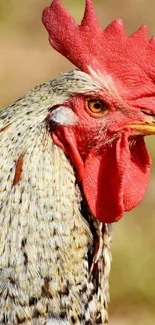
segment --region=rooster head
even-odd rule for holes
[[[62,107],[54,107],[52,112],[56,122],[60,114],[63,121],[63,116],[69,116],[63,123],[57,123],[52,133],[52,137],[55,143],[60,146],[71,159],[77,173],[78,179],[81,184],[90,210],[95,217],[103,222],[109,223],[117,221],[122,217],[124,212],[136,207],[143,198],[149,179],[151,163],[144,140],[145,135],[155,134],[155,37],[148,41],[147,27],[143,26],[131,36],[126,35],[122,21],[118,19],[114,21],[103,30],[99,26],[91,0],[86,0],[85,14],[80,26],[76,24],[71,16],[62,6],[59,0],[54,0],[49,8],[45,8],[43,15],[43,22],[49,34],[50,44],[83,72],[83,78],[95,85],[91,90],[80,93],[74,92]]]

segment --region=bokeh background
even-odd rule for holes
[[[110,280],[110,293],[111,297],[110,312],[110,325],[151,325],[155,324],[155,149],[155,139],[151,138],[147,139],[149,150],[152,156],[153,162],[151,179],[149,187],[142,203],[132,213],[127,213],[123,219],[118,223],[113,225],[113,237],[112,248],[113,262]],[[28,0],[24,1],[18,0],[0,0],[0,42],[1,46],[0,51],[0,108],[7,106],[21,96],[35,85],[57,77],[61,73],[72,69],[72,65],[65,59],[51,49],[48,43],[47,34],[41,23],[41,15],[43,8],[49,4],[51,0]],[[155,33],[155,0],[93,0],[99,19],[101,26],[104,27],[115,18],[122,18],[125,22],[127,34],[131,34],[144,23],[148,25],[149,29],[149,38]],[[63,4],[74,16],[79,24],[83,14],[84,6],[84,0],[62,0]]]

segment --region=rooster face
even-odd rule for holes
[[[61,147],[70,158],[77,171],[78,181],[82,181],[82,186],[91,212],[100,221],[108,223],[119,220],[125,211],[129,211],[136,206],[142,199],[148,184],[150,172],[150,159],[144,141],[144,135],[155,134],[155,122],[154,118],[155,112],[155,66],[153,54],[155,54],[154,39],[148,42],[146,28],[142,27],[139,31],[129,37],[125,35],[123,23],[119,20],[115,21],[102,31],[99,26],[90,0],[86,0],[86,10],[81,25],[77,26],[70,15],[65,11],[58,0],[54,0],[50,8],[46,8],[43,15],[43,21],[49,33],[51,45],[68,58],[83,71],[83,78],[95,83],[96,87],[82,93],[78,92],[80,80],[77,80],[77,91],[65,102],[61,113],[70,115],[70,122],[59,123],[52,133],[53,141]],[[61,107],[57,107],[52,111],[53,116],[60,112]],[[65,32],[59,26],[65,21]]]

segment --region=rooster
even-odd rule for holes
[[[77,324],[81,325],[108,324],[108,315],[107,311],[109,298],[108,278],[111,264],[110,245],[111,231],[110,224],[119,220],[125,212],[137,206],[143,198],[149,179],[151,161],[144,142],[144,135],[155,134],[155,59],[155,37],[148,41],[146,25],[127,38],[122,20],[116,20],[103,30],[99,26],[91,0],[86,0],[86,7],[84,17],[79,27],[68,12],[64,9],[59,0],[54,0],[49,8],[45,8],[43,15],[43,23],[48,31],[50,44],[78,68],[60,78],[35,87],[25,96],[0,113],[0,277],[0,324],[17,325],[66,325]]]

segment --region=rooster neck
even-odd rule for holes
[[[106,323],[107,319],[108,286],[109,264],[110,263],[109,238],[106,226],[95,220],[90,216],[85,220],[87,212],[83,207],[80,214],[81,196],[78,186],[75,187],[75,179],[73,170],[63,152],[50,142],[47,145],[48,139],[44,136],[44,140],[48,148],[52,146],[52,153],[50,170],[45,168],[45,174],[40,169],[40,175],[38,181],[38,187],[36,197],[31,195],[32,188],[27,188],[27,194],[22,193],[22,183],[23,179],[13,188],[11,202],[8,201],[7,212],[5,204],[2,211],[7,214],[5,217],[3,227],[3,236],[0,247],[4,249],[1,260],[1,266],[3,270],[1,281],[7,290],[7,297],[3,292],[3,297],[4,301],[10,298],[15,309],[14,303],[11,297],[13,290],[15,299],[20,300],[22,307],[22,319],[24,316],[24,312],[26,305],[31,318],[34,312],[38,313],[38,322],[46,316],[46,308],[50,309],[50,315],[66,318],[71,321],[65,324],[72,324],[71,318],[75,320],[75,324],[84,324],[80,319],[85,319],[85,322],[91,319],[95,322],[100,319],[100,324]],[[22,176],[27,178],[30,172],[32,175],[37,167],[37,161],[33,162],[33,147],[27,152],[29,164],[27,167],[27,174]],[[40,212],[37,207],[36,200],[40,195]],[[42,187],[41,184],[47,182],[46,192]],[[16,214],[11,214],[14,209]]]
[[[100,222],[89,213],[88,206],[84,197],[81,203],[81,210],[82,214],[89,224],[89,228],[93,237],[92,245],[89,247],[88,254],[88,258],[89,272],[88,281],[93,284],[93,295],[96,296],[96,307],[94,320],[93,320],[95,324],[108,324],[108,314],[109,292],[109,277],[111,266],[111,253],[110,249],[111,239],[111,231],[112,229],[111,224],[107,225]],[[92,312],[90,308],[91,320],[92,318]],[[91,301],[90,297],[88,301]],[[83,196],[83,190],[82,193]]]
[[[65,325],[107,324],[108,276],[110,259],[109,240],[105,241],[107,237],[107,227],[94,220],[82,209],[83,196],[79,188],[76,184],[76,179],[73,168],[63,151],[54,144],[46,127],[45,119],[48,112],[50,98],[45,99],[47,107],[39,106],[41,93],[36,91],[36,97],[31,93],[1,113],[0,127],[1,133],[1,153],[0,157],[1,175],[0,191],[1,197],[0,214],[1,220],[0,253],[1,258],[0,265],[0,308],[1,312],[0,319],[1,324],[10,323],[14,325],[34,325],[37,320],[37,325],[41,325],[49,319],[52,325],[52,319],[64,320]]]

